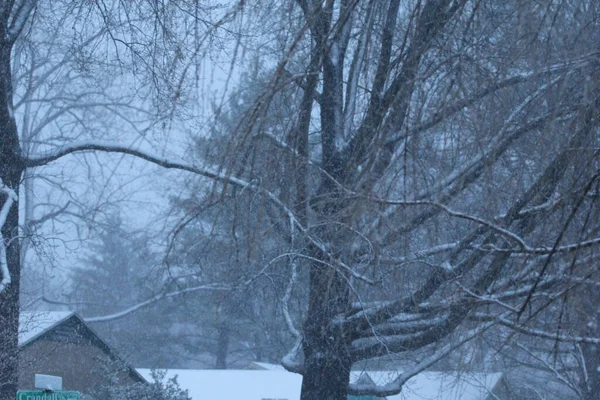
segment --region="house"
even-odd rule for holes
[[[99,337],[75,312],[24,312],[20,314],[19,339],[19,390],[34,389],[34,374],[41,374],[61,376],[63,380],[63,390],[72,390],[88,393],[101,386],[129,385],[146,382],[143,377],[116,354],[114,350]]]
[[[301,375],[280,370],[279,368],[269,368],[270,364],[254,363],[246,370],[166,370],[166,378],[176,377],[180,387],[188,390],[192,400],[214,399],[223,400],[299,400],[302,381]],[[437,372],[423,372],[409,380],[398,395],[388,396],[386,400],[504,400],[502,374],[477,374],[465,373],[460,375]],[[398,376],[398,371],[374,371],[360,372],[351,372],[351,381],[369,379],[378,384],[384,384]],[[380,398],[369,396],[349,396],[349,399],[362,400],[380,400]],[[140,374],[150,381],[151,370],[139,369]]]

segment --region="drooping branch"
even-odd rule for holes
[[[108,322],[120,319],[162,300],[168,298],[181,296],[185,294],[200,291],[227,291],[231,290],[231,287],[219,284],[207,284],[187,288],[171,292],[159,294],[119,312],[107,315],[85,318],[85,322]],[[73,303],[66,303],[43,297],[42,300],[50,304],[71,305]]]
[[[576,71],[597,63],[600,56],[600,52],[594,52],[584,56],[545,68],[538,71],[533,71],[517,73],[511,75],[498,82],[477,91],[467,98],[463,99],[443,108],[437,112],[429,119],[417,125],[409,131],[409,135],[413,135],[425,131],[434,127],[461,111],[473,105],[477,102],[498,91],[538,79],[544,76],[554,74],[565,74]],[[398,137],[390,138],[389,144],[393,144],[404,137]]]
[[[391,396],[400,393],[404,384],[410,379],[428,368],[443,358],[447,356],[453,351],[484,332],[493,326],[495,322],[487,322],[467,332],[457,341],[452,341],[444,346],[440,349],[424,359],[416,365],[400,374],[395,380],[383,385],[372,385],[350,384],[349,389],[349,394],[358,395],[368,394],[380,397]]]
[[[491,245],[483,247],[473,247],[480,250],[496,252],[501,252],[515,254],[547,255],[557,253],[572,253],[584,249],[600,245],[600,238],[595,238],[593,239],[587,240],[580,242],[562,246],[552,247],[542,246],[544,247],[530,247],[528,246],[524,248],[504,248]]]
[[[577,385],[572,384],[574,383],[564,375],[564,371],[561,371],[554,363],[550,363],[539,354],[534,351],[532,351],[522,344],[517,342],[515,344],[517,348],[521,349],[523,351],[531,358],[535,360],[540,364],[542,369],[554,375],[556,379],[579,394],[582,399],[583,397]],[[534,366],[539,369],[540,365]]]
[[[23,160],[24,166],[28,168],[43,166],[71,154],[95,151],[110,153],[126,154],[146,161],[166,169],[171,169],[189,172],[198,175],[226,184],[233,185],[242,188],[254,189],[267,195],[268,198],[277,205],[305,232],[305,228],[301,225],[292,212],[276,195],[258,186],[254,183],[222,172],[216,168],[210,167],[202,167],[189,164],[182,162],[172,161],[162,157],[155,155],[150,152],[121,145],[96,141],[85,141],[71,144],[63,147],[54,152],[45,155],[28,157]]]
[[[376,203],[389,205],[404,206],[429,206],[437,208],[449,215],[454,217],[471,221],[486,227],[512,240],[517,243],[522,251],[533,249],[525,243],[524,239],[512,232],[490,221],[468,214],[452,210],[447,205],[432,201],[415,201],[393,200],[374,198],[370,199]]]
[[[475,320],[482,321],[488,321],[493,320],[497,323],[511,329],[512,330],[522,334],[558,342],[575,343],[585,343],[589,344],[600,345],[600,338],[584,336],[577,336],[558,333],[560,332],[550,332],[526,326],[517,322],[512,321],[503,316],[491,315],[483,313],[476,313],[471,317]]]
[[[579,106],[572,106],[561,110],[553,110],[527,123],[512,131],[506,132],[505,128],[501,128],[499,132],[490,143],[488,151],[478,155],[466,162],[458,169],[451,173],[432,188],[417,194],[415,200],[424,200],[436,198],[438,203],[448,203],[469,188],[486,171],[486,166],[495,164],[514,142],[531,132],[544,126],[559,116],[568,115],[578,110]],[[397,229],[389,233],[386,240],[392,242],[397,240],[399,236],[421,225],[441,212],[441,208],[431,208],[410,219]],[[384,217],[392,214],[397,208],[391,205],[383,213]],[[376,226],[375,222],[372,226]]]
[[[230,174],[224,173],[213,167],[202,167],[180,162],[172,161],[155,155],[150,152],[125,146],[95,141],[91,142],[80,142],[66,146],[52,153],[42,156],[25,158],[23,162],[26,168],[36,167],[45,165],[71,154],[93,151],[131,155],[159,166],[166,169],[171,169],[189,172],[201,176],[226,184],[230,184],[242,188],[249,189],[264,195],[275,205],[295,224],[297,229],[306,236],[309,242],[330,259],[334,259],[327,247],[322,241],[310,234],[309,230],[299,219],[296,215],[277,195],[254,182],[245,180]],[[368,283],[373,283],[373,281],[354,271],[352,267],[339,260],[334,267],[349,273],[354,277]]]

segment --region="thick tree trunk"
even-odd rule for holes
[[[18,237],[18,202],[14,202],[2,230],[6,252],[6,259],[12,282],[0,294],[0,400],[15,400],[18,381],[18,337],[19,315],[20,267],[20,253]],[[0,167],[0,176],[5,184],[18,193],[19,174],[6,165],[10,159],[6,153],[0,151],[0,159],[2,163]],[[1,201],[6,201],[5,195]]]
[[[324,353],[317,351],[312,351],[305,365],[305,371],[303,376],[301,400],[346,400],[349,381],[349,364],[340,358],[338,354],[332,354],[331,351]],[[305,349],[305,357],[307,352]]]
[[[19,303],[19,264],[18,245],[13,245],[7,252],[7,257],[9,269],[11,273],[12,282],[0,295],[0,400],[14,400],[16,397],[16,392],[18,388],[18,347]],[[12,221],[7,221],[3,230],[5,236],[10,227],[17,227]],[[17,210],[16,205],[12,209]],[[12,216],[8,219],[13,220]]]
[[[349,297],[347,282],[340,272],[335,270],[331,267],[313,263],[311,267],[310,286],[311,292],[308,311],[309,318],[305,320],[303,332],[304,370],[302,387],[301,400],[346,400],[349,381],[350,368],[352,363],[347,353],[347,345],[346,338],[342,329],[331,322],[335,316],[347,310]]]
[[[0,293],[0,400],[15,400],[18,382],[18,337],[19,315],[20,269],[19,222],[19,205],[18,200],[13,203],[2,231],[6,252],[6,259],[12,282]],[[23,171],[23,165],[19,143],[19,138],[12,108],[11,51],[12,45],[4,40],[0,40],[0,177],[3,183],[18,194],[19,186]],[[0,207],[7,199],[4,194],[0,199]],[[7,37],[3,28],[0,33],[2,38]]]

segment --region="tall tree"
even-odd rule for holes
[[[164,279],[161,267],[160,257],[150,249],[151,243],[147,234],[127,231],[121,217],[117,214],[112,214],[104,221],[99,221],[100,226],[97,240],[88,244],[86,255],[81,257],[77,265],[70,271],[71,293],[63,293],[75,305],[75,309],[84,318],[115,313],[138,303],[153,295],[163,289]],[[115,321],[110,324],[101,324],[95,327],[104,339],[135,365],[153,366],[153,360],[164,358],[168,351],[161,351],[161,344],[156,342],[156,336],[161,334],[165,324],[161,321],[168,318],[154,319],[152,314],[141,312],[129,318]],[[157,350],[153,352],[143,351],[143,346],[156,346]]]
[[[151,272],[157,269],[157,258],[149,248],[149,240],[146,235],[127,232],[119,215],[113,215],[103,222],[97,243],[90,243],[87,255],[81,258],[80,264],[72,270],[73,290],[72,296],[86,307],[81,310],[85,315],[99,315],[105,313],[113,313],[136,303],[148,296],[143,290],[148,290],[152,282]]]
[[[566,9],[552,1],[534,5],[516,1],[497,4],[480,1],[309,1],[297,0],[284,19],[294,33],[284,37],[282,55],[271,80],[237,127],[229,150],[238,156],[225,160],[223,175],[213,177],[228,184],[224,191],[240,187],[263,194],[278,210],[269,215],[275,234],[283,235],[289,244],[264,267],[268,269],[286,262],[291,270],[308,272],[305,282],[293,271],[289,282],[308,285],[309,298],[301,328],[292,327],[299,341],[283,364],[303,375],[302,399],[344,399],[348,393],[385,395],[399,392],[408,378],[427,368],[464,343],[497,324],[530,335],[552,338],[558,326],[546,324],[541,312],[560,299],[568,285],[562,277],[572,257],[583,257],[599,243],[594,230],[586,230],[586,216],[599,206],[594,195],[598,182],[597,133],[598,129],[597,58],[594,42],[598,36],[598,10],[584,1],[570,3]],[[388,354],[400,354],[430,349],[430,354],[387,385],[349,384],[349,370],[359,361]],[[293,122],[273,131],[266,122],[279,89],[295,83],[298,97],[291,100]],[[563,342],[595,343],[595,337],[555,336]],[[263,179],[278,168],[285,169],[279,180]]]
[[[1,228],[0,261],[2,268],[2,280],[0,286],[0,335],[3,339],[0,349],[0,358],[3,364],[0,374],[0,398],[5,399],[14,398],[17,388],[19,298],[20,282],[20,249],[18,237],[19,215],[19,202],[17,196],[22,175],[25,168],[22,157],[18,131],[14,116],[11,53],[15,42],[23,29],[35,2],[25,1],[15,4],[11,1],[4,1],[0,6],[2,16],[0,20],[0,99],[0,159],[0,184],[3,188],[3,215]]]
[[[102,174],[90,173],[90,167],[101,167],[107,163],[89,154],[95,149],[107,149],[102,143],[124,142],[118,153],[125,154],[134,144],[146,150],[168,138],[159,133],[168,130],[168,122],[177,116],[179,106],[185,102],[190,92],[181,83],[195,73],[206,48],[205,39],[235,14],[237,8],[221,13],[218,5],[193,2],[155,3],[111,1],[106,2],[68,1],[7,0],[0,2],[0,187],[2,191],[0,270],[0,365],[0,400],[15,398],[18,375],[18,329],[21,267],[21,236],[31,235],[30,226],[19,227],[19,211],[24,203],[27,219],[31,218],[32,201],[43,197],[49,187],[59,188],[62,196],[47,215],[37,215],[37,225],[61,215],[85,215],[79,201],[87,197],[82,193],[93,184],[61,179],[73,172],[90,178]],[[51,162],[77,151],[85,153],[63,171],[45,169]],[[27,186],[21,191],[20,186],[24,178]],[[21,124],[19,132],[16,117]]]

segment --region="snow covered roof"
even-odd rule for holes
[[[265,370],[278,371],[286,371],[284,367],[281,365],[254,361],[250,363],[247,369]]]
[[[284,371],[274,370],[181,370],[174,369],[166,371],[166,378],[177,376],[178,382],[182,389],[187,389],[193,400],[213,399],[218,400],[262,400],[266,399],[291,400],[299,400],[302,379],[300,375]],[[502,377],[502,373],[482,374],[465,373],[461,374],[456,374],[437,372],[424,372],[407,381],[400,394],[386,397],[390,400],[485,400]],[[381,384],[386,383],[398,376],[398,371],[367,371],[368,376],[376,383]],[[150,369],[138,369],[139,373],[148,380],[152,379]],[[356,381],[363,372],[351,372],[351,381]]]
[[[25,344],[40,336],[40,335],[74,315],[75,313],[71,311],[42,311],[38,312],[21,312],[19,319],[19,334],[18,341],[20,346]]]
[[[73,322],[82,329],[93,344],[101,349],[111,358],[124,362],[127,366],[128,371],[134,380],[140,382],[147,382],[134,368],[129,365],[92,329],[85,322],[79,315],[71,311],[37,311],[35,312],[21,312],[19,319],[19,335],[18,339],[19,347],[22,347],[32,342],[50,330],[65,322],[69,323]],[[66,321],[74,317],[73,321],[68,322]]]
[[[290,400],[299,400],[302,380],[301,375],[283,371],[247,370],[184,370],[172,369],[166,371],[166,378],[177,376],[177,381],[182,389],[187,389],[191,398],[195,400],[213,399],[218,400],[260,400],[267,399]],[[151,370],[147,369],[136,370],[148,381],[152,381]]]

